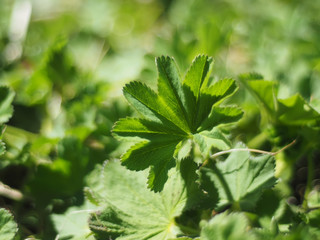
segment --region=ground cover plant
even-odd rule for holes
[[[46,1],[28,0],[18,1],[2,0],[0,11],[0,239],[53,239],[183,239],[320,239],[320,212],[319,137],[320,124],[319,6],[318,2],[274,0],[269,1],[187,0],[100,0]]]
[[[182,81],[177,65],[172,57],[158,57],[156,62],[159,75],[157,92],[138,81],[128,83],[123,89],[124,96],[137,111],[141,117],[122,118],[115,123],[112,129],[114,136],[119,139],[129,140],[131,146],[121,155],[121,160],[108,160],[101,166],[96,168],[86,177],[84,190],[85,198],[81,206],[71,208],[64,214],[53,214],[51,218],[58,232],[57,238],[92,239],[235,239],[291,238],[303,234],[311,239],[319,237],[318,225],[318,193],[309,189],[305,191],[302,208],[295,208],[281,199],[277,192],[276,184],[274,155],[282,152],[268,152],[256,149],[249,149],[241,142],[232,138],[236,123],[243,115],[243,111],[237,106],[225,103],[238,89],[236,81],[231,79],[224,79],[212,82],[210,77],[213,61],[211,57],[200,55],[193,62]],[[263,80],[258,74],[247,74],[240,77],[241,81],[261,102],[267,111],[277,111],[269,117],[274,122],[274,129],[279,124],[283,127],[292,128],[293,136],[297,136],[302,126],[317,135],[320,114],[315,110],[299,95],[279,100],[275,96],[273,82]],[[59,189],[59,194],[69,194],[82,185],[63,186],[68,181],[81,181],[88,166],[90,158],[85,157],[85,163],[77,162],[70,170],[70,175],[65,177],[61,171],[67,171],[69,165],[63,165],[64,159],[69,159],[69,164],[80,159],[79,155],[85,155],[87,151],[83,149],[76,139],[66,138],[59,143],[62,149],[58,149],[58,157],[51,168],[39,168],[36,174],[37,180],[31,180],[30,185],[34,195],[39,194],[53,184],[51,192],[37,199],[42,204],[55,195],[54,185],[60,184],[67,190]],[[2,209],[2,236],[13,239],[19,227],[8,210]],[[2,87],[2,120],[7,121],[12,112],[12,92],[6,87]],[[318,147],[315,143],[307,151]],[[304,144],[302,138],[299,144]],[[251,152],[259,153],[254,156]]]

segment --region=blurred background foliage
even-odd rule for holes
[[[23,200],[6,196],[0,198],[0,206],[12,209],[18,222],[22,227],[22,236],[48,236],[55,231],[48,214],[62,212],[72,205],[79,205],[83,202],[82,191],[85,184],[84,177],[94,168],[95,164],[120,155],[122,146],[111,137],[110,130],[117,119],[133,114],[121,96],[122,86],[128,81],[141,80],[155,87],[156,69],[154,63],[155,56],[168,55],[175,57],[182,74],[194,57],[200,53],[206,54],[215,58],[214,78],[236,77],[241,73],[258,72],[266,79],[280,82],[277,94],[278,98],[286,98],[298,92],[316,109],[320,109],[320,1],[276,0],[265,1],[259,0],[90,0],[1,0],[0,15],[0,85],[10,87],[1,89],[0,94],[5,101],[1,102],[0,113],[0,123],[8,123],[2,139],[6,143],[7,152],[0,157],[0,182],[23,192]],[[276,141],[273,137],[279,135],[279,126],[265,130],[260,117],[260,108],[248,93],[241,91],[234,98],[248,112],[235,134],[249,145],[268,150],[288,144],[291,137],[304,134],[297,130],[300,126],[293,129],[281,128],[284,135],[292,130],[285,141]],[[308,128],[313,140],[317,138],[318,129]],[[289,161],[289,169],[294,172],[296,159]],[[260,131],[267,132],[267,139],[256,136]],[[278,157],[284,159],[296,155],[294,150],[286,156]],[[286,179],[290,182],[294,173],[288,172]],[[294,195],[294,190],[288,190],[284,196]],[[297,153],[303,144],[308,145],[302,141],[296,148]],[[319,171],[312,175],[320,180]],[[319,156],[319,151],[315,151],[315,156]],[[302,182],[308,181],[302,176]],[[10,106],[12,101],[14,112]]]

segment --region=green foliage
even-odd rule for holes
[[[170,0],[20,1],[2,0],[0,10],[0,217],[0,239],[91,239],[167,239],[171,240],[228,239],[320,239],[319,188],[320,63],[319,36],[320,22],[318,1],[252,1]],[[255,70],[261,74],[240,74]]]
[[[11,117],[13,113],[13,108],[11,104],[15,95],[13,91],[9,88],[5,86],[0,86],[0,124],[2,124],[8,121]]]
[[[246,75],[241,75],[240,78],[244,84],[253,94],[259,101],[262,105],[268,116],[272,122],[292,126],[301,126],[305,125],[310,126],[315,126],[319,124],[320,116],[319,112],[318,112],[311,107],[309,103],[304,100],[300,94],[296,94],[287,98],[281,99],[277,98],[277,82],[267,81],[263,80],[262,77],[255,74],[248,74]]]
[[[1,208],[0,211],[0,239],[3,240],[10,240],[14,239],[15,236],[18,230],[18,228],[16,223],[14,220],[13,216],[5,209]]]
[[[144,139],[131,147],[121,158],[123,164],[132,170],[142,170],[151,166],[148,178],[148,186],[155,191],[161,191],[166,180],[168,170],[175,165],[174,155],[179,162],[189,155],[192,144],[186,140],[192,140],[199,145],[204,156],[208,156],[212,147],[224,150],[229,148],[228,141],[216,126],[236,121],[242,117],[242,111],[235,107],[224,107],[218,106],[222,101],[232,95],[237,89],[234,80],[228,79],[220,80],[211,85],[209,79],[213,62],[212,58],[202,55],[195,58],[182,82],[174,59],[167,57],[156,58],[158,73],[158,94],[139,81],[127,84],[123,90],[125,96],[130,104],[141,114],[143,118],[132,118],[122,119],[114,125],[113,132],[119,137],[138,137]]]
[[[209,222],[205,224],[202,230],[200,235],[201,239],[206,240],[214,240],[212,239],[223,240],[227,239],[234,240],[255,239],[252,234],[248,233],[247,228],[249,224],[246,218],[243,214],[238,213],[234,213],[230,214],[222,213],[212,218]]]
[[[169,173],[169,177],[162,192],[158,194],[147,189],[145,183],[146,171],[136,172],[129,171],[122,167],[119,162],[108,162],[103,169],[96,169],[89,178],[89,186],[95,196],[96,196],[103,208],[100,212],[91,214],[89,225],[95,236],[99,239],[117,238],[118,239],[166,239],[174,237],[181,233],[175,221],[175,217],[180,215],[187,201],[185,185],[180,176],[172,169]],[[123,195],[124,191],[127,194]]]
[[[51,217],[56,229],[58,233],[58,237],[62,239],[74,239],[83,240],[87,239],[89,240],[94,238],[89,228],[88,221],[89,216],[90,212],[95,211],[95,206],[90,203],[91,202],[86,202],[84,205],[71,207],[63,214],[52,214]]]
[[[218,209],[222,209],[229,205],[232,209],[252,210],[255,206],[263,190],[273,187],[276,183],[276,179],[274,176],[274,168],[275,166],[273,157],[267,155],[256,157],[250,155],[249,152],[234,152],[229,155],[227,159],[201,168],[201,174],[205,175],[205,177],[210,179],[213,186],[205,186],[205,188],[211,188],[215,187],[218,191],[219,195],[219,201],[217,207]],[[236,147],[242,146],[240,144]]]

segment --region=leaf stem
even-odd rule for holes
[[[257,149],[245,148],[236,148],[223,151],[218,152],[210,156],[210,158],[206,159],[202,165],[201,167],[202,167],[208,164],[208,161],[211,159],[217,158],[219,156],[230,153],[234,152],[245,151],[253,152],[257,153],[270,155],[272,156],[276,155],[281,152],[290,147],[294,144],[296,143],[296,139],[290,143],[279,150],[275,152],[271,152]]]
[[[15,189],[13,189],[7,185],[3,184],[5,183],[0,182],[0,196],[3,196],[9,198],[13,200],[19,201],[23,199],[24,196],[23,195],[21,192]]]

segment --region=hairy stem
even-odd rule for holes
[[[9,198],[13,200],[19,201],[23,199],[24,196],[23,195],[21,192],[15,189],[13,189],[1,182],[0,183],[0,196],[3,196]]]
[[[219,156],[234,152],[243,151],[256,152],[254,153],[267,154],[272,156],[276,155],[281,152],[290,147],[294,144],[295,144],[296,140],[296,139],[290,143],[279,150],[275,152],[270,152],[262,150],[257,149],[245,148],[236,148],[223,151],[218,152],[212,155],[207,160],[206,159],[202,165],[202,167],[208,164],[208,161],[211,159],[217,158]]]

